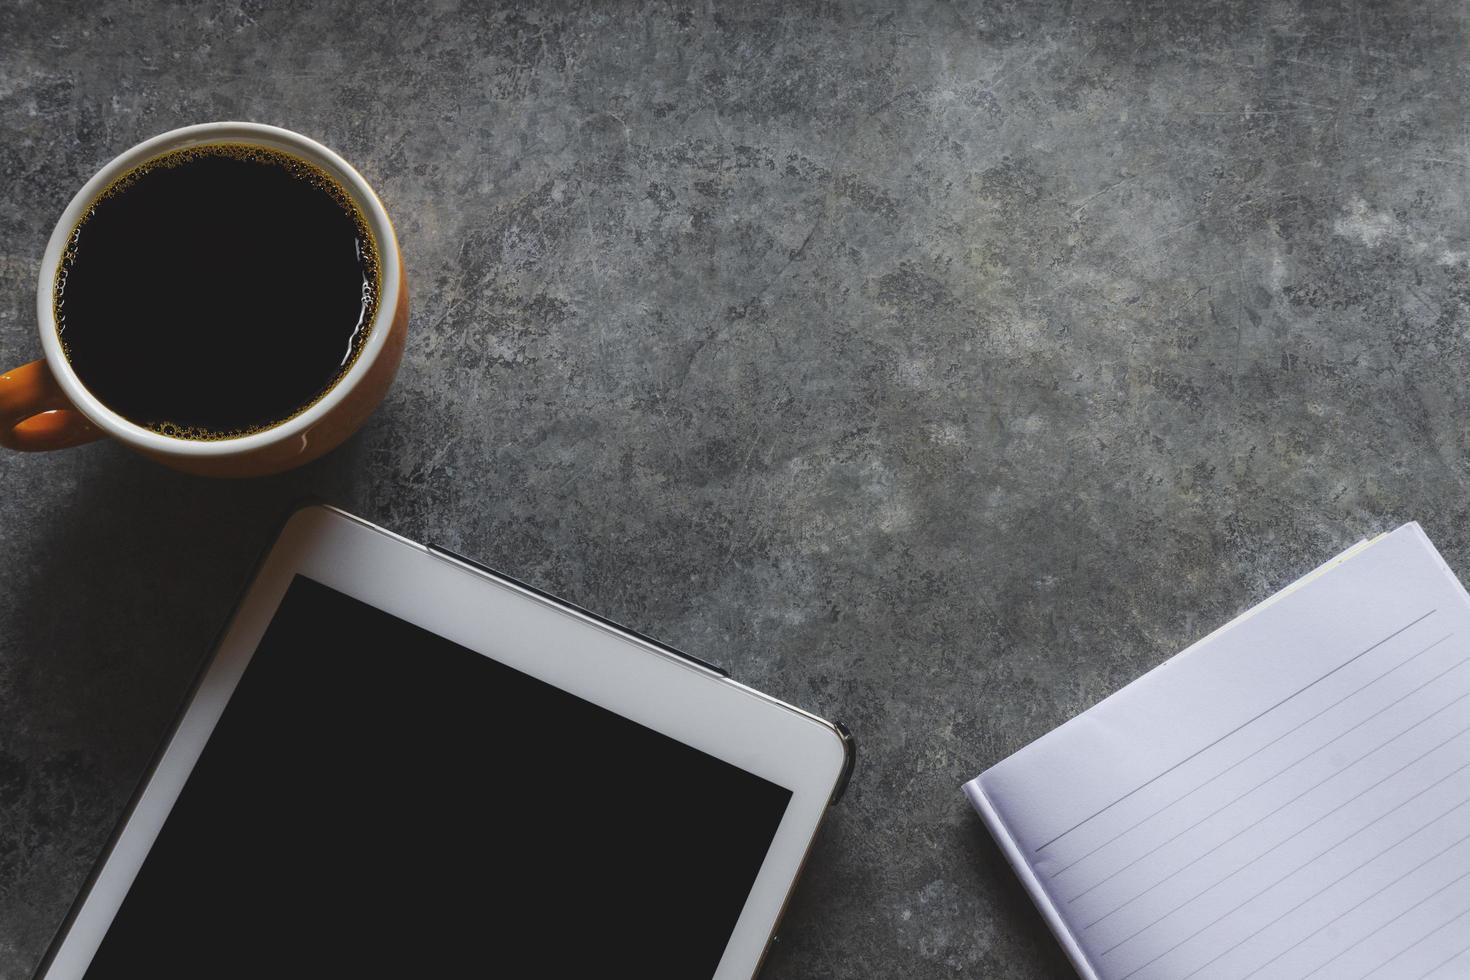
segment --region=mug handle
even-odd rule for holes
[[[71,403],[55,380],[43,358],[0,375],[0,446],[22,451],[49,451],[67,448],[96,440],[104,435]]]

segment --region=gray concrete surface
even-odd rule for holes
[[[1063,978],[1067,965],[957,789],[961,781],[1069,717],[1361,535],[1418,518],[1461,574],[1470,573],[1465,380],[1470,363],[1470,228],[1467,215],[1470,8],[1453,2],[670,4],[639,0],[568,5],[4,3],[0,29],[0,361],[38,357],[33,308],[38,257],[62,204],[105,159],[177,124],[233,117],[290,126],[338,148],[374,182],[397,219],[413,288],[412,336],[396,389],[358,438],[312,467],[275,479],[231,484],[178,476],[109,444],[0,462],[0,977],[27,977],[79,886],[252,562],[290,501],[315,493],[409,536],[441,542],[728,667],[740,679],[851,725],[864,749],[852,790],[824,831],[764,977]]]

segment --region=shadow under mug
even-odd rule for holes
[[[400,363],[408,324],[408,291],[396,235],[384,206],[362,176],[335,152],[301,135],[278,127],[240,122],[217,122],[179,128],[138,144],[108,163],[80,189],[61,215],[42,258],[37,295],[37,318],[44,358],[0,375],[0,445],[27,452],[63,449],[109,436],[170,467],[201,475],[236,477],[269,475],[299,466],[333,449],[356,431],[384,398]],[[110,410],[80,382],[61,349],[53,302],[54,280],[66,242],[87,207],[114,179],[157,155],[184,147],[219,142],[246,143],[280,150],[318,166],[345,188],[361,211],[379,248],[381,284],[378,307],[367,340],[351,368],[324,396],[301,413],[273,427],[239,437],[207,441],[171,437],[136,424]]]

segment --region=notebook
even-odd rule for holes
[[[963,787],[1082,977],[1092,980],[1338,980],[1470,977],[1470,597],[1416,523],[1356,546],[1075,718],[992,767]]]

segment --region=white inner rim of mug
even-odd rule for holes
[[[385,346],[399,300],[400,283],[399,256],[395,235],[384,207],[366,181],[342,158],[321,144],[291,131],[268,125],[239,122],[220,122],[195,125],[173,130],[133,146],[103,167],[77,193],[61,215],[43,256],[38,284],[37,315],[43,349],[50,369],[70,401],[103,431],[132,446],[154,452],[194,457],[238,455],[300,436],[343,401],[373,365]],[[179,148],[215,142],[240,142],[261,145],[294,154],[319,166],[346,188],[359,207],[377,243],[380,259],[380,298],[369,335],[355,362],[328,392],[301,413],[271,428],[233,438],[203,441],[166,436],[132,422],[112,411],[81,384],[63,353],[56,327],[53,303],[54,280],[65,242],[85,209],[116,177],[156,156]]]

